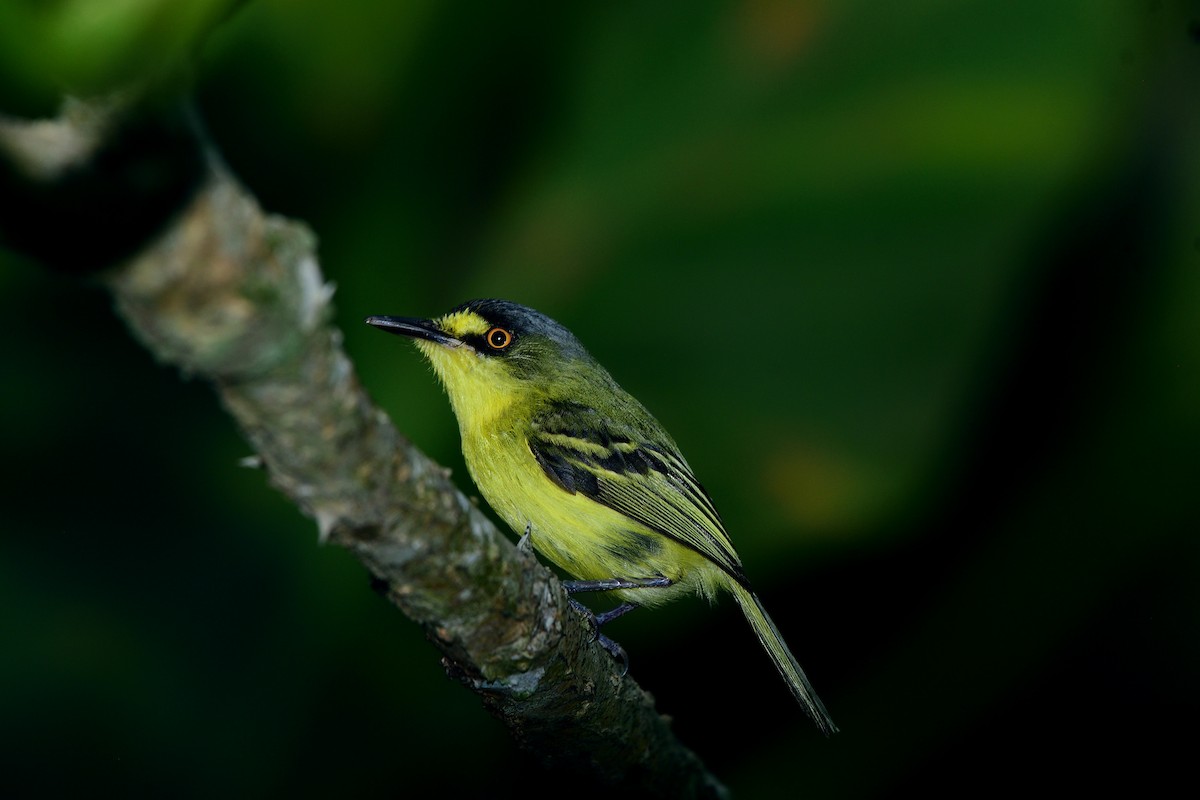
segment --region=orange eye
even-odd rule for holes
[[[485,335],[485,340],[490,347],[496,350],[502,350],[509,346],[513,340],[513,336],[508,330],[498,327],[492,327]]]

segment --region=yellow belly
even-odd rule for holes
[[[637,580],[666,577],[673,582],[668,588],[622,590],[613,593],[640,605],[656,605],[683,593],[698,592],[709,597],[724,580],[724,573],[697,552],[580,493],[569,493],[547,476],[534,457],[523,434],[514,430],[463,431],[463,451],[472,479],[493,509],[519,535],[529,530],[534,548],[573,577],[586,580],[617,578]]]

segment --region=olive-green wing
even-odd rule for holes
[[[748,583],[713,503],[684,460],[665,435],[652,437],[630,425],[609,419],[590,407],[571,403],[553,404],[535,417],[528,446],[547,475],[567,492],[583,494],[704,555],[744,586]]]

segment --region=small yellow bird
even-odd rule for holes
[[[799,703],[826,736],[838,730],[752,589],[713,503],[665,430],[638,401],[624,391],[566,328],[538,311],[509,301],[486,299],[468,302],[435,319],[371,316],[365,323],[412,339],[431,363],[446,390],[459,424],[465,461],[474,483],[498,515],[546,558],[581,580],[564,582],[567,592],[610,591],[625,602],[615,609],[592,617],[598,626],[638,606],[653,606],[693,592],[712,600],[719,589],[729,590]],[[604,636],[600,639],[613,654],[623,659],[623,652]]]

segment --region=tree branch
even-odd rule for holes
[[[589,627],[568,605],[557,579],[531,556],[518,550],[448,481],[447,472],[418,451],[369,400],[341,346],[341,333],[329,323],[331,291],[317,266],[314,235],[302,224],[266,214],[196,135],[206,161],[203,174],[165,227],[157,226],[138,252],[107,272],[103,279],[134,334],[159,360],[212,382],[222,403],[247,437],[272,483],[317,522],[322,540],[349,549],[385,588],[386,597],[423,628],[442,654],[448,673],[476,692],[519,742],[551,766],[585,771],[609,785],[677,796],[720,797],[726,791],[675,737],[647,694],[591,642]],[[75,103],[59,120],[33,123],[0,118],[0,158],[18,186],[0,186],[0,194],[46,187],[114,144],[107,135],[127,136],[128,102]],[[153,147],[143,147],[142,158],[154,158]]]

